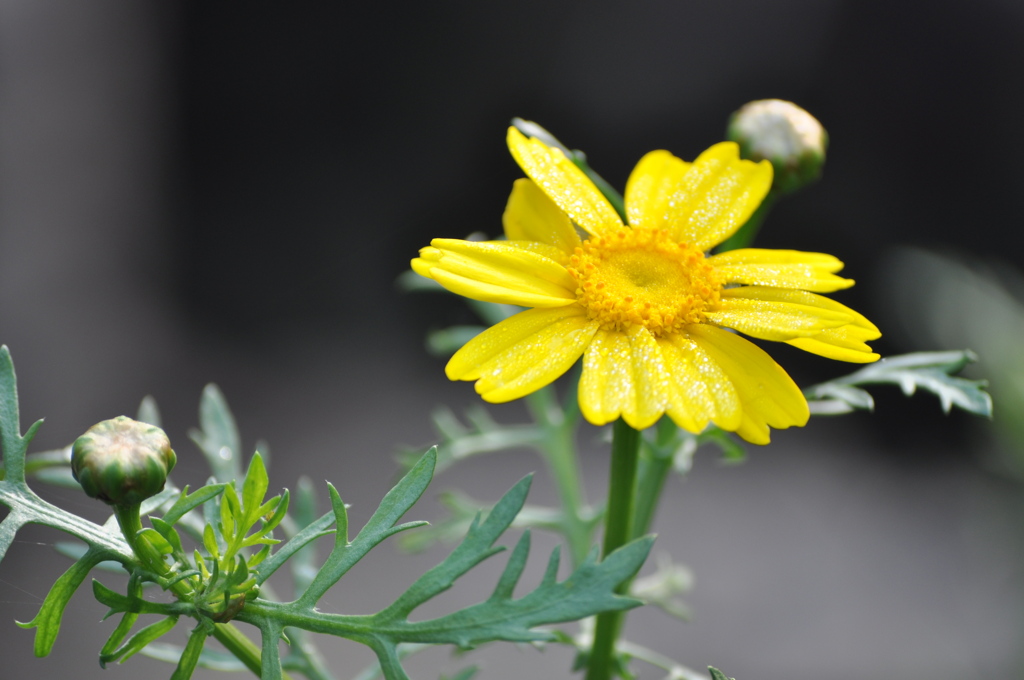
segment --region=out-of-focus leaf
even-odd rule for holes
[[[898,385],[907,396],[913,395],[919,388],[931,392],[939,397],[943,410],[948,413],[954,406],[977,415],[992,417],[992,397],[983,389],[987,382],[962,378],[955,375],[967,364],[977,360],[976,354],[968,350],[938,352],[920,352],[885,358],[848,375],[807,389],[805,393],[815,413],[842,413],[857,409],[872,410],[874,403],[868,393],[853,386],[890,383]]]
[[[216,385],[210,384],[204,388],[200,403],[199,415],[200,429],[190,431],[190,436],[203,452],[217,481],[224,482],[241,479],[242,475],[240,436],[233,416],[222,393]]]
[[[136,420],[158,427],[162,427],[160,413],[155,398],[148,395],[142,399],[137,412]]]

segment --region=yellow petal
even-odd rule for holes
[[[686,326],[686,332],[728,375],[742,401],[743,421],[737,431],[740,436],[753,443],[767,443],[767,426],[779,429],[807,424],[809,410],[803,394],[784,370],[762,350],[752,343],[728,331],[704,324]]]
[[[744,224],[766,195],[771,185],[773,168],[768,160],[755,163],[739,159],[738,145],[732,142],[722,142],[710,148],[698,157],[683,176],[676,190],[669,199],[669,223],[672,235],[677,241],[690,243],[703,250],[707,250],[725,240]]]
[[[739,427],[742,411],[739,396],[726,374],[694,341],[684,334],[675,334],[658,340],[665,365],[671,377],[671,388],[667,413],[679,427],[694,433],[700,433],[710,421],[729,432]]]
[[[576,282],[561,264],[543,255],[501,242],[474,242],[449,239],[434,239],[431,246],[421,250],[420,257],[411,263],[414,271],[434,279],[451,291],[474,299],[533,307],[555,307],[568,305],[575,301]]]
[[[864,316],[852,309],[830,298],[809,292],[756,286],[745,286],[724,290],[723,294],[735,299],[742,298],[752,298],[767,301],[777,301],[818,308],[847,315],[851,319],[850,323],[854,326],[868,330],[876,334],[863,339],[874,339],[882,336],[877,327]]]
[[[667,151],[660,150],[647,153],[635,167],[626,184],[625,201],[628,221],[631,226],[655,229],[668,229],[671,210],[671,201],[690,165]]]
[[[878,332],[852,325],[848,325],[837,328],[828,329],[814,336],[803,338],[796,338],[785,342],[800,349],[831,359],[856,363],[870,363],[879,359],[881,355],[874,353],[864,341],[876,339],[881,336]]]
[[[622,227],[622,222],[615,210],[586,175],[557,148],[549,147],[535,138],[527,138],[514,127],[510,127],[507,136],[508,146],[514,158],[526,174],[581,228],[593,235],[609,232]]]
[[[784,250],[760,249],[750,248],[733,250],[709,257],[708,261],[727,282],[822,292],[831,292],[852,286],[855,281],[833,275],[842,269],[844,263],[829,254]]]
[[[582,376],[578,388],[578,398],[581,411],[586,420],[596,425],[603,425],[618,418],[622,410],[622,404],[635,398],[631,370],[631,357],[628,338],[621,332],[598,330],[584,353]]]
[[[509,240],[497,241],[493,243],[498,243],[539,254],[564,266],[570,262],[570,255],[555,246],[537,241]]]
[[[587,319],[584,309],[578,306],[555,309],[534,309],[521,312],[490,328],[471,340],[452,357],[445,370],[451,380],[477,380],[475,390],[488,402],[504,402],[524,396],[552,382],[570,368],[581,355],[597,329],[597,323]]]
[[[515,181],[503,217],[504,232],[510,241],[534,241],[554,246],[566,254],[572,254],[581,241],[568,216],[530,179],[522,178]]]
[[[593,424],[602,425],[621,417],[634,429],[644,429],[654,423],[663,412],[666,401],[662,381],[665,374],[658,347],[652,336],[642,327],[635,327],[633,333],[599,330],[585,352],[583,370],[579,386],[579,402],[583,416]],[[656,376],[655,380],[647,379]]]
[[[712,311],[706,313],[707,319],[713,324],[735,329],[753,337],[776,341],[786,341],[796,337],[807,337],[815,335],[826,329],[845,325],[855,320],[852,315],[838,309],[831,309],[815,304],[815,298],[826,299],[807,292],[755,287],[742,287],[723,290],[719,302]],[[796,299],[779,299],[778,292],[802,294]],[[813,296],[808,299],[801,296]]]

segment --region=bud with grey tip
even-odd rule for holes
[[[165,433],[160,428],[125,417],[124,415],[97,423],[73,443],[71,466],[74,478],[80,483],[87,495],[115,506],[124,506],[137,504],[161,491],[168,475],[176,463],[176,456]]]
[[[775,173],[773,189],[781,193],[790,193],[816,180],[820,175],[825,160],[828,136],[820,122],[804,109],[790,102],[776,99],[750,101],[731,116],[727,130],[727,138],[740,144],[742,158],[758,161],[766,158],[772,163]]]

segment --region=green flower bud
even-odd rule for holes
[[[825,159],[828,137],[821,123],[805,110],[791,102],[775,99],[749,102],[731,116],[727,130],[727,138],[740,144],[742,158],[758,161],[764,159],[770,160],[774,168],[773,190],[783,193],[789,193],[816,180],[820,175]]]
[[[137,504],[163,490],[168,474],[176,464],[176,456],[165,433],[160,428],[121,416],[96,424],[73,443],[71,466],[74,478],[79,482],[88,496],[99,499],[110,505],[123,506]]]

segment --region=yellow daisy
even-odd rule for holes
[[[651,426],[665,413],[680,427],[696,434],[712,423],[757,445],[769,442],[769,429],[804,425],[810,416],[805,398],[787,373],[760,348],[726,328],[760,339],[779,341],[832,359],[863,363],[879,359],[864,342],[881,337],[877,328],[861,314],[820,294],[853,286],[853,281],[835,275],[844,264],[829,254],[749,248],[709,256],[705,254],[740,228],[766,196],[772,181],[772,164],[741,160],[734,142],[717,143],[690,164],[661,149],[645,155],[630,175],[624,196],[628,226],[586,175],[558,149],[509,128],[507,140],[510,151],[528,177],[516,181],[503,218],[506,240],[482,242],[435,238],[412,262],[412,269],[452,291],[473,299],[530,307],[483,332],[457,351],[445,368],[450,380],[476,380],[476,391],[488,402],[503,402],[522,397],[553,382],[583,356],[583,369],[578,391],[581,413],[593,424],[602,425],[620,418],[637,430]]]

